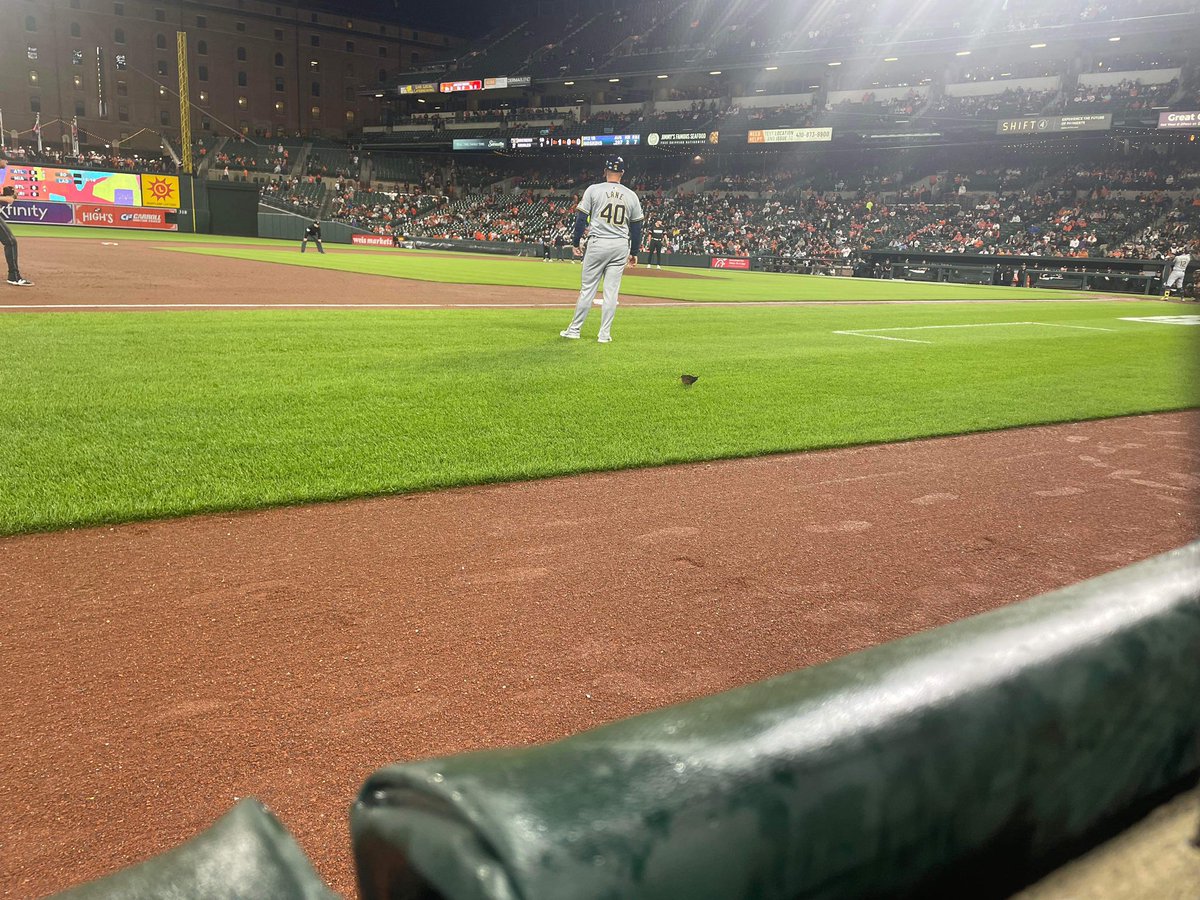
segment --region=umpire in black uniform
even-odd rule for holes
[[[310,240],[314,241],[320,254],[324,254],[322,239],[320,221],[314,220],[311,224],[306,227],[304,233],[301,246],[301,253],[305,252],[308,241]]]
[[[656,222],[649,232],[649,238],[648,251],[649,257],[647,265],[648,267],[652,265],[657,268],[661,269],[662,252],[665,238],[665,230],[660,222]]]

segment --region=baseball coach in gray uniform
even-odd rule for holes
[[[583,257],[581,290],[573,318],[568,328],[560,333],[563,338],[579,339],[581,329],[588,315],[601,278],[604,282],[602,307],[598,343],[611,342],[611,328],[617,306],[621,279],[626,266],[636,266],[642,236],[643,210],[636,194],[620,183],[625,169],[622,157],[612,157],[605,161],[605,181],[587,187],[577,208],[573,239],[574,254]],[[590,221],[590,231],[586,254],[580,249],[581,238]]]

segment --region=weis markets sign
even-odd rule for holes
[[[74,220],[74,211],[71,204],[61,203],[45,203],[29,201],[17,201],[9,205],[0,207],[0,215],[9,222],[25,224],[52,224],[57,225],[72,224]]]
[[[370,234],[352,234],[352,244],[359,245],[394,247],[394,240],[391,236]]]
[[[1158,129],[1200,129],[1200,111],[1182,111],[1180,112],[1163,112],[1159,114]]]

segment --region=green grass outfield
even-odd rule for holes
[[[567,263],[544,263],[539,259],[461,253],[447,254],[328,244],[325,256],[311,251],[301,256],[294,241],[213,235],[167,234],[132,230],[67,227],[49,229],[44,226],[14,226],[18,236],[150,242],[166,248],[203,255],[444,283],[540,287],[579,291],[580,267]],[[680,279],[646,277],[631,269],[622,280],[622,294],[649,298],[703,302],[732,301],[916,300],[980,300],[1053,299],[1076,300],[1089,296],[1080,292],[1006,288],[976,285],[927,284],[863,279],[832,279],[824,277],[689,268],[675,270],[695,277]]]
[[[650,298],[702,302],[944,299],[948,300],[1081,299],[1081,293],[973,285],[927,284],[866,279],[832,279],[827,277],[687,268],[674,270],[694,277],[673,279],[638,275],[643,269],[628,270],[622,279],[621,294]],[[476,254],[457,254],[450,258],[421,251],[310,253],[302,255],[293,248],[222,247],[178,245],[171,249],[195,254],[444,283],[521,286],[579,291],[581,266],[564,263],[544,263],[539,259],[483,256]]]
[[[1181,314],[1188,308],[1151,302],[874,306],[621,308],[610,345],[559,339],[566,309],[12,314],[0,317],[0,534],[687,461],[839,446],[1200,406],[1195,369],[1200,328],[1122,321],[1120,317]],[[834,332],[885,328],[917,329],[877,333],[903,341]],[[701,377],[691,390],[678,382],[684,371]],[[584,332],[595,336],[597,310]]]

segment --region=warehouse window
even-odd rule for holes
[[[319,106],[312,106],[310,110],[310,114],[312,118],[319,118],[321,113]]]
[[[128,96],[128,85],[126,81],[116,81],[116,94],[119,96]]]
[[[71,22],[69,32],[72,37],[81,37],[81,28],[78,22]]]
[[[247,108],[248,104],[247,98],[244,96],[239,96],[237,99],[237,104],[239,108],[243,109]]]
[[[310,35],[310,45],[314,47],[320,47],[320,37],[317,35]]]
[[[163,9],[155,9],[155,20],[159,22],[166,22],[165,10]]]
[[[239,71],[237,74],[237,85],[243,87],[247,86],[247,73],[244,71]]]
[[[41,113],[41,106],[40,97],[32,96],[30,99],[30,108],[32,113]]]
[[[353,53],[355,49],[355,44],[351,41],[346,41],[345,46],[345,51],[348,53]]]
[[[170,116],[169,111],[165,110],[160,110],[160,124],[165,126],[170,124]]]
[[[378,55],[381,57],[386,57],[388,54],[386,46],[380,46],[378,49]]]
[[[129,110],[127,105],[121,104],[118,108],[118,117],[121,122],[129,122]]]
[[[119,28],[114,30],[114,40],[116,44],[126,44],[125,31]]]
[[[284,57],[282,53],[276,53],[274,56],[274,65],[277,67],[283,67],[285,63],[284,62]]]
[[[37,22],[35,17],[31,16],[27,16],[25,20],[25,30],[29,32],[37,32]]]
[[[235,22],[235,30],[238,32],[246,32],[246,24],[243,22]]]
[[[83,89],[83,80],[81,74],[76,74],[72,76],[73,86],[75,89],[79,90]]]
[[[37,85],[39,80],[39,76],[37,70],[30,70],[28,78],[30,85]]]
[[[196,26],[202,28],[207,28],[207,20],[206,16],[196,16],[195,21]]]
[[[201,40],[197,42],[197,54],[203,56],[208,54],[208,46],[206,40]]]
[[[277,41],[282,41],[284,38],[284,33],[282,29],[274,29],[274,39]]]
[[[207,65],[202,65],[198,67],[198,80],[203,81],[209,81],[209,73]]]
[[[155,40],[157,49],[167,49],[167,40],[165,35],[161,34],[157,34]]]
[[[275,78],[275,92],[285,92],[285,82],[283,78]]]
[[[82,117],[86,115],[86,109],[83,101],[75,101],[74,108],[75,115],[78,117]]]
[[[207,103],[209,99],[209,95],[207,91],[199,91],[199,103]]]
[[[285,108],[284,101],[280,100],[276,100],[274,104],[275,111],[280,113],[284,112]]]
[[[315,97],[319,97],[321,94],[321,87],[319,82],[311,82],[311,96]]]
[[[125,13],[124,4],[120,2],[116,2],[114,5],[114,15],[120,16],[124,16]]]
[[[157,71],[158,75],[163,76],[167,75],[169,71],[168,63],[164,60],[159,60],[157,63]]]
[[[245,47],[240,47],[240,46],[236,48],[236,57],[238,61],[246,61],[247,57],[247,51]]]

